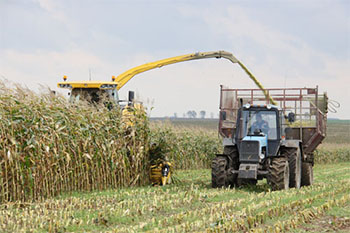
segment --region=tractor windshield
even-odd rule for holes
[[[263,133],[268,136],[269,141],[270,140],[276,140],[277,138],[277,116],[275,111],[257,111],[250,110],[246,111],[243,111],[243,123],[241,128],[242,132],[242,137],[249,135],[257,135]]]

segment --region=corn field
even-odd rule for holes
[[[320,163],[318,164],[327,163],[350,162],[350,144],[336,144],[326,143],[324,144],[319,146],[319,148],[314,152],[315,156],[315,163]]]
[[[197,168],[208,167],[212,158],[219,149],[219,139],[211,133],[180,131],[168,126],[155,125],[151,127],[144,112],[136,112],[135,124],[131,129],[126,127],[121,119],[120,111],[109,111],[103,106],[97,106],[93,107],[86,104],[74,105],[68,104],[66,99],[48,94],[36,94],[24,88],[18,87],[12,90],[1,83],[0,103],[0,202],[15,201],[19,200],[26,201],[52,197],[62,192],[99,190],[129,186],[149,184],[148,176],[150,145],[155,145],[162,154],[166,154],[170,161],[174,161],[175,167],[188,168]]]
[[[149,131],[148,124],[145,116],[141,113],[136,115],[138,119],[131,136],[126,131],[126,127],[123,127],[119,111],[108,111],[104,108],[68,105],[65,99],[47,94],[37,95],[30,91],[22,88],[10,89],[2,86],[1,90],[0,107],[0,202],[21,200],[22,201],[51,197],[61,192],[79,190],[85,191],[106,189],[129,185],[139,185],[147,183],[147,143]]]
[[[210,168],[211,162],[215,155],[222,152],[222,144],[217,132],[213,131],[204,130],[200,128],[192,128],[174,127],[168,124],[160,123],[153,123],[151,126],[151,137],[153,141],[161,149],[162,153],[166,155],[169,161],[173,161],[175,168],[184,169],[191,169]]]

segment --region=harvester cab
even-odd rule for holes
[[[112,108],[114,106],[119,106],[122,110],[127,106],[132,106],[134,101],[134,91],[129,91],[129,100],[120,100],[118,93],[118,83],[113,75],[112,81],[67,81],[67,76],[62,77],[64,81],[57,84],[58,87],[70,90],[69,95],[69,101],[72,103],[77,103],[82,100],[86,101],[92,104],[97,104],[104,103],[108,108]]]

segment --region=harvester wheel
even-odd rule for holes
[[[226,172],[227,166],[227,159],[223,156],[218,156],[214,158],[212,162],[212,187],[215,188],[219,188],[228,186],[227,171]]]
[[[268,183],[270,184],[273,190],[277,190],[288,189],[289,187],[289,168],[288,159],[284,157],[276,157],[278,158],[273,158],[269,167]]]
[[[313,184],[313,168],[311,163],[306,162],[302,162],[302,168],[301,185],[304,186],[309,186]]]
[[[301,178],[302,166],[302,162],[300,148],[296,149],[298,150],[293,150],[293,152],[288,155],[288,159],[290,175],[289,187],[292,188],[294,187],[298,189],[301,187]]]

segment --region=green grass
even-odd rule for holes
[[[279,225],[286,227],[289,220],[298,218],[298,213],[320,210],[322,206],[329,204],[329,208],[306,223],[302,221],[297,222],[296,229],[290,227],[290,230],[302,231],[309,228],[307,224],[313,221],[317,221],[321,216],[344,216],[349,212],[343,209],[342,204],[349,205],[348,192],[348,188],[350,184],[350,163],[338,163],[339,164],[316,165],[315,170],[315,185],[308,187],[304,187],[299,190],[293,189],[282,191],[271,192],[265,181],[259,181],[257,188],[250,186],[233,189],[211,189],[210,184],[210,170],[206,169],[177,171],[176,176],[180,182],[163,187],[134,187],[94,192],[76,192],[59,196],[55,198],[33,203],[9,203],[0,206],[0,231],[9,232],[13,231],[56,232],[84,232],[88,231],[101,232],[105,231],[128,232],[154,232],[158,231],[165,232],[210,231],[233,229],[240,231],[267,230],[272,227],[276,230]],[[338,202],[332,204],[332,199]]]

